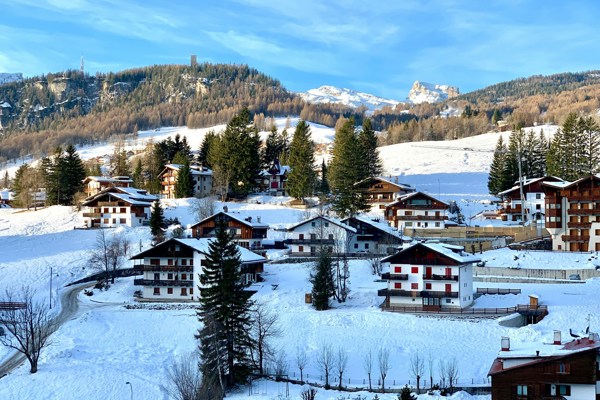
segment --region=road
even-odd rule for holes
[[[60,298],[61,304],[61,310],[55,319],[57,329],[68,321],[78,317],[89,308],[89,306],[84,310],[80,309],[78,299],[78,295],[81,290],[93,286],[96,282],[91,282],[87,283],[84,283],[70,287],[62,293]],[[15,351],[15,352],[0,365],[0,379],[18,367],[26,361],[26,357],[21,353]]]

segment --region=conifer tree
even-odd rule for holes
[[[290,148],[290,152],[289,161],[290,171],[287,182],[287,190],[291,196],[297,199],[303,199],[312,195],[315,188],[316,178],[316,174],[314,170],[314,143],[311,138],[310,126],[304,120],[300,120],[296,127]]]
[[[352,216],[361,211],[369,209],[363,190],[355,184],[364,178],[364,173],[359,166],[356,159],[362,155],[358,142],[354,127],[354,120],[350,118],[338,124],[339,128],[337,129],[333,145],[332,158],[329,169],[329,181],[333,196],[333,209],[342,217]]]
[[[83,189],[83,181],[86,177],[84,165],[80,157],[75,148],[71,143],[66,148],[63,160],[64,164],[64,169],[65,181],[67,185],[64,191],[63,204],[73,204],[75,195]]]
[[[149,225],[151,230],[151,233],[155,239],[160,238],[164,235],[162,230],[164,223],[164,213],[159,201],[153,202],[153,204],[149,221]]]
[[[335,293],[335,288],[333,274],[333,269],[331,255],[326,247],[321,247],[319,254],[319,258],[315,266],[313,274],[311,274],[310,281],[312,284],[312,301],[313,307],[317,310],[326,310],[330,308],[329,300]]]
[[[10,179],[8,173],[8,171],[5,171],[2,182],[2,188],[9,188],[10,184]]]
[[[143,188],[144,186],[143,173],[143,168],[142,159],[138,158],[135,163],[135,167],[132,174],[133,186],[136,188]]]
[[[216,237],[210,243],[202,269],[204,281],[198,317],[204,326],[212,326],[213,332],[209,335],[200,331],[197,337],[200,341],[203,364],[214,362],[212,358],[220,359],[223,364],[220,368],[220,373],[227,389],[237,384],[243,382],[251,368],[250,353],[254,344],[250,334],[250,308],[252,304],[242,282],[240,254],[223,220],[217,220]]]
[[[328,178],[328,170],[327,163],[326,165],[324,158],[322,161],[321,170],[321,174],[319,191],[322,195],[326,195],[330,193],[330,190]]]
[[[52,205],[64,204],[65,190],[68,184],[66,179],[63,150],[61,147],[56,147],[53,157],[46,162],[46,169],[44,174],[46,185],[46,194],[47,204]]]
[[[377,138],[373,129],[371,121],[369,118],[365,118],[363,122],[362,129],[358,136],[359,147],[362,153],[360,157],[356,160],[361,164],[362,171],[361,172],[363,176],[358,179],[361,180],[371,177],[379,176],[382,172],[383,168],[377,147]]]
[[[211,151],[211,147],[217,137],[216,133],[211,129],[204,137],[200,149],[198,156],[198,162],[203,166],[207,168],[212,168],[211,162],[209,158],[209,154]]]
[[[581,117],[578,121],[578,129],[580,137],[581,157],[582,161],[580,165],[580,177],[593,174],[597,172],[600,161],[600,129],[596,121],[591,117]]]
[[[269,134],[266,139],[262,157],[262,164],[264,168],[268,168],[274,161],[274,160],[279,159],[279,156],[282,150],[282,145],[280,136],[275,125],[271,125],[271,128]]]
[[[192,172],[190,166],[189,159],[185,158],[183,162],[178,171],[177,179],[175,183],[174,192],[175,198],[186,198],[194,196],[194,188]]]
[[[500,136],[498,140],[495,148],[488,178],[488,189],[490,194],[497,196],[499,192],[503,191],[505,186],[503,179],[504,177],[505,162],[507,155],[507,149],[502,136]]]

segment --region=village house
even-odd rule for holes
[[[286,183],[290,168],[289,166],[281,165],[277,158],[270,167],[271,168],[260,171],[257,181],[257,191],[267,193],[274,196],[282,196],[286,195]]]
[[[378,295],[386,297],[382,308],[392,310],[396,307],[405,307],[427,311],[438,311],[444,308],[464,308],[469,306],[474,302],[473,291],[473,264],[481,261],[479,257],[465,252],[462,246],[458,246],[439,243],[416,243],[395,254],[380,260],[390,271],[383,274],[382,278],[387,280],[387,288],[378,291]]]
[[[202,266],[209,250],[210,239],[170,239],[147,250],[141,252],[130,258],[135,262],[134,269],[143,273],[143,278],[133,280],[135,285],[142,287],[140,301],[198,301],[201,296],[201,289],[203,285]],[[237,245],[241,257],[243,281],[244,285],[249,285],[260,280],[260,274],[263,270],[264,263],[267,259]]]
[[[133,182],[128,176],[117,176],[113,177],[95,176],[87,176],[83,181],[84,188],[84,192],[88,197],[97,194],[103,190],[113,186],[118,187],[130,187]]]
[[[262,250],[262,240],[266,238],[269,225],[262,223],[260,217],[254,218],[233,212],[228,212],[225,206],[225,210],[217,213],[195,224],[190,227],[193,237],[198,238],[208,238],[216,236],[216,231],[217,221],[221,220],[225,221],[228,231],[233,235],[233,239],[239,246],[256,251]]]
[[[320,249],[325,248],[333,254],[349,253],[351,240],[356,233],[356,229],[338,220],[320,215],[303,221],[288,228],[290,235],[287,240],[291,256],[317,256]]]
[[[600,177],[596,175],[591,175],[573,182],[544,182],[542,186],[545,193],[546,220],[545,226],[551,236],[553,250],[572,251],[600,251]]]
[[[150,217],[152,204],[159,199],[155,196],[147,194],[146,190],[138,189],[130,187],[118,187],[112,186],[94,195],[89,197],[81,203],[82,209],[82,215],[88,228],[104,228],[122,226],[136,227],[144,225],[148,223]]]
[[[355,184],[356,185],[364,186],[367,197],[367,201],[370,203],[379,203],[383,204],[392,202],[401,196],[415,191],[415,188],[406,184],[400,183],[398,177],[390,177],[390,179],[386,179],[381,177],[369,177]]]
[[[390,223],[394,227],[407,234],[410,234],[417,230],[430,229],[444,229],[448,219],[446,213],[449,208],[448,204],[422,192],[413,192],[400,197],[395,201],[385,206],[385,217]]]
[[[394,253],[408,243],[412,241],[410,237],[401,235],[398,230],[379,220],[361,216],[354,216],[342,220],[341,222],[356,229],[356,233],[352,235],[349,245],[349,252],[354,253],[362,253],[384,255]]]
[[[561,341],[561,331],[554,331],[554,339],[546,343],[540,342],[533,344],[511,346],[510,338],[503,337],[501,343],[501,351],[493,362],[489,372],[492,384],[492,400],[519,399],[556,399],[597,400],[600,396],[600,373],[599,369],[600,361],[600,341],[598,335],[594,333],[582,334],[568,342]]]
[[[199,197],[209,196],[212,192],[213,181],[212,170],[198,165],[190,165],[194,189],[194,196]],[[175,198],[175,185],[177,181],[178,173],[181,166],[180,164],[167,164],[158,176],[161,181],[163,189],[160,194],[164,198],[171,199]]]
[[[563,180],[556,177],[549,176],[545,177],[524,180],[522,185],[523,199],[521,197],[521,186],[518,182],[511,188],[497,194],[503,201],[502,207],[498,212],[503,222],[504,221],[520,222],[524,216],[525,221],[535,221],[540,223],[544,223],[545,209],[545,194],[542,185],[546,182],[563,182]]]

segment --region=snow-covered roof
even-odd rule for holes
[[[387,179],[383,177],[378,176],[376,177],[370,177],[356,183],[357,185],[363,182],[371,180],[376,180],[387,183],[391,185],[393,185],[403,190],[414,190],[414,187],[408,184],[400,183],[402,182],[393,181],[391,176]]]
[[[274,170],[272,168],[268,169],[264,169],[259,172],[260,177],[261,176],[266,176],[275,175],[279,176],[284,175],[290,172],[291,170],[290,166],[284,165],[283,165],[279,167],[279,168],[276,173],[270,172]]]
[[[153,250],[157,247],[165,245],[169,242],[175,241],[184,245],[198,252],[205,254],[209,253],[209,245],[214,238],[183,239],[182,239],[173,238],[158,244],[152,248],[143,251],[131,257],[131,259],[140,259],[144,258],[145,254]],[[268,261],[265,258],[249,250],[238,245],[235,246],[240,253],[240,258],[243,264],[262,262]]]
[[[422,246],[441,254],[462,264],[475,263],[482,261],[480,257],[464,251],[464,247],[460,246],[443,243],[435,243],[431,242],[421,243],[417,242],[410,245],[398,253],[389,256],[382,259],[381,262],[389,262],[393,258],[402,253],[409,251],[416,246]]]
[[[358,220],[373,227],[374,228],[403,240],[411,241],[412,239],[411,237],[403,235],[396,229],[392,227],[388,224],[384,222],[375,221],[367,216],[357,216],[352,217]],[[351,218],[345,218],[341,222],[345,223]]]
[[[88,176],[83,180],[84,184],[87,181],[94,181],[106,183],[113,183],[122,182],[133,183],[133,180],[126,176],[107,177],[103,176]]]
[[[12,108],[11,104],[5,101],[1,103],[0,104],[0,108]]]
[[[547,184],[551,185],[556,183],[557,184],[567,183],[566,182],[560,178],[552,176],[547,176],[543,177],[526,179],[522,182],[524,187],[536,182],[545,180],[549,179],[553,179],[556,181],[550,182],[543,182],[543,184]],[[520,186],[517,181],[516,184],[512,187],[511,188],[498,193],[499,196],[507,194],[513,191],[521,189],[520,188]]]
[[[250,216],[246,216],[246,217],[241,214],[237,212],[230,212],[220,211],[207,218],[193,225],[194,226],[198,225],[206,221],[210,220],[219,215],[225,215],[232,219],[237,221],[247,226],[254,228],[269,228],[269,224],[262,223],[254,219]]]
[[[299,227],[313,221],[317,219],[322,219],[328,222],[338,226],[346,230],[351,232],[356,233],[356,229],[340,221],[340,220],[324,216],[318,215],[316,216],[300,222],[288,228],[288,231],[292,231],[298,227]]]
[[[388,204],[387,204],[386,208],[387,207],[398,204],[402,201],[408,200],[414,197],[423,196],[431,199],[445,205],[449,207],[449,204],[441,200],[437,199],[432,196],[428,194],[423,192],[417,191],[418,192],[413,192],[409,193],[399,196],[397,200]]]
[[[120,187],[110,187],[90,197],[83,202],[84,206],[95,200],[104,196],[110,196],[124,201],[132,205],[148,206],[153,202],[159,200],[156,196],[149,194],[148,195],[146,190],[130,187],[126,188]]]
[[[212,170],[207,168],[195,165],[190,165],[190,168],[192,175],[212,175]],[[162,175],[165,171],[167,169],[178,171],[183,166],[180,164],[176,164],[170,163],[172,164],[166,164],[164,170],[158,175]]]

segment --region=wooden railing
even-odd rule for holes
[[[151,271],[162,272],[193,272],[193,266],[179,266],[157,265],[151,265],[145,264],[143,265],[135,265],[133,269],[140,271],[148,271],[153,272]]]
[[[587,242],[590,240],[590,236],[586,235],[587,236],[571,235],[564,235],[560,238],[564,241],[567,242]]]
[[[459,298],[459,292],[445,291],[431,291],[427,290],[421,291],[412,291],[397,289],[386,289],[388,288],[378,290],[378,296],[391,296],[414,297],[437,298]]]
[[[386,272],[381,275],[381,278],[387,280],[407,280],[408,278],[408,274],[401,274]]]
[[[134,279],[134,285],[149,286],[184,286],[186,287],[193,286],[193,280],[163,280],[141,279]]]
[[[514,289],[492,288],[477,288],[476,293],[481,294],[495,294],[499,295],[512,294],[521,294],[521,289]]]
[[[460,308],[442,307],[436,310],[425,309],[421,306],[402,306],[396,305],[392,306],[382,305],[381,308],[386,311],[412,313],[432,313],[436,314],[441,313],[452,314],[475,315],[503,315],[524,312],[535,311],[538,315],[547,314],[547,306],[540,306],[532,310],[528,305],[519,305],[512,307],[486,308]]]
[[[459,276],[455,275],[444,275],[432,274],[428,275],[424,274],[423,276],[423,280],[431,280],[440,281],[444,280],[449,281],[456,281],[456,283],[459,279]]]
[[[439,216],[435,216],[413,215],[402,215],[398,216],[398,215],[393,218],[396,221],[417,221],[421,220],[428,221],[438,221],[447,220],[448,218],[449,217],[441,215]]]

